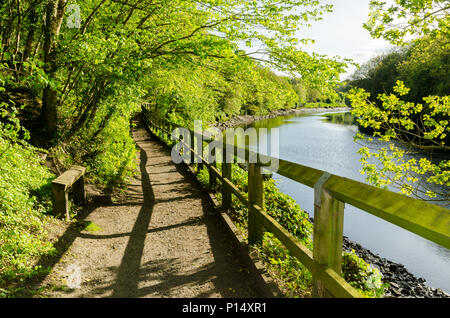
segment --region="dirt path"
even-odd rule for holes
[[[244,297],[261,297],[252,288],[252,278],[240,259],[234,251],[230,238],[214,213],[214,209],[208,198],[197,185],[189,180],[189,176],[172,163],[169,150],[153,138],[143,129],[138,127],[132,132],[140,153],[138,161],[140,174],[131,181],[127,191],[127,199],[124,204],[93,207],[85,219],[100,227],[98,231],[74,231],[72,238],[66,237],[70,242],[70,247],[43,282],[41,286],[54,286],[45,290],[45,295],[52,297]],[[67,284],[77,283],[77,271],[81,275],[81,284],[79,288],[66,288]]]

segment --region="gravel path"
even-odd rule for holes
[[[107,206],[94,207],[85,219],[101,228],[97,231],[77,231],[70,247],[43,282],[46,296],[53,297],[169,297],[173,298],[218,297],[261,297],[253,288],[253,281],[246,267],[233,248],[230,238],[220,222],[209,199],[181,168],[172,163],[169,150],[165,148],[142,128],[138,127],[133,130],[133,135],[140,152],[138,160],[139,175],[132,179],[127,190],[125,203],[119,204],[111,204]]]

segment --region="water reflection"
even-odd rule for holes
[[[357,121],[355,117],[349,112],[342,112],[338,113],[332,113],[323,115],[325,121],[335,124],[348,125],[346,126],[353,125],[357,126]]]

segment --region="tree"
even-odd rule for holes
[[[43,45],[43,52],[44,72],[51,78],[53,78],[57,69],[57,63],[56,48],[59,34],[63,20],[65,8],[67,1],[65,0],[49,0],[45,8],[45,21],[43,31],[43,36],[44,40]],[[47,132],[50,138],[55,136],[57,128],[57,90],[49,82],[45,87],[43,91],[42,102],[42,117],[46,124]],[[29,35],[31,38],[33,35],[33,31],[30,30]]]
[[[422,36],[408,43],[410,48],[404,60],[399,59],[395,65],[395,71],[399,73],[395,84],[389,93],[381,93],[375,98],[363,89],[353,88],[348,95],[353,108],[352,112],[362,127],[370,128],[374,136],[387,143],[387,147],[380,147],[372,143],[373,139],[360,134],[356,136],[355,140],[364,140],[372,146],[372,150],[367,144],[358,152],[362,155],[363,173],[368,175],[367,180],[378,186],[396,185],[403,193],[429,200],[440,201],[447,205],[450,201],[450,163],[448,159],[450,124],[450,101],[449,90],[440,85],[438,89],[423,89],[419,78],[425,76],[429,79],[436,75],[449,73],[448,64],[443,56],[447,56],[449,32],[448,1],[412,1],[396,0],[394,5],[385,10],[383,2],[372,1],[372,13],[366,26],[374,37],[383,37],[395,44],[406,45],[405,37],[409,35]],[[409,98],[410,90],[399,77],[404,76],[416,91]],[[403,24],[393,23],[395,18],[404,18]],[[440,95],[422,96],[426,92]],[[428,88],[434,85],[428,83]],[[436,51],[436,55],[431,53]]]
[[[40,115],[36,122],[45,128],[47,145],[62,162],[83,162],[93,171],[105,176],[120,174],[127,159],[133,142],[122,126],[128,127],[129,117],[138,110],[141,103],[151,96],[152,78],[157,85],[159,74],[170,74],[177,83],[186,87],[180,90],[188,97],[187,85],[200,94],[196,98],[183,100],[173,91],[163,93],[158,101],[173,101],[182,115],[196,116],[214,114],[213,109],[227,109],[227,113],[240,112],[263,112],[267,109],[264,103],[271,103],[278,108],[291,107],[293,90],[269,74],[263,75],[264,69],[271,68],[301,79],[309,86],[333,93],[346,62],[308,53],[298,48],[309,41],[296,39],[296,30],[307,27],[332,8],[328,5],[322,5],[318,0],[230,0],[206,0],[200,1],[178,0],[86,0],[77,2],[81,13],[81,22],[79,28],[67,24],[71,12],[66,12],[69,5],[75,5],[71,0],[8,0],[0,4],[1,50],[0,57],[14,77],[5,84],[10,91],[16,88],[30,92],[42,100],[42,106],[33,110]],[[183,81],[175,73],[191,69],[202,80],[195,86],[195,79]],[[208,112],[203,111],[207,102],[211,102]],[[257,84],[253,93],[250,83]],[[203,74],[208,74],[212,77],[206,80]],[[265,78],[260,84],[256,81]],[[246,76],[234,76],[240,73]]]
[[[105,99],[114,95],[121,86],[145,76],[150,76],[153,69],[160,67],[172,67],[177,64],[194,63],[209,57],[220,59],[235,59],[236,66],[247,56],[262,63],[302,78],[315,86],[326,87],[332,93],[330,83],[336,83],[345,63],[314,54],[308,54],[298,49],[299,41],[294,35],[296,30],[320,18],[322,13],[331,10],[330,5],[321,5],[319,1],[309,0],[256,1],[250,0],[239,1],[207,0],[194,2],[183,0],[142,1],[128,0],[91,0],[80,3],[83,19],[80,28],[69,28],[63,23],[67,0],[48,0],[44,1],[19,0],[7,2],[3,8],[3,15],[2,26],[7,32],[2,33],[3,51],[17,52],[14,56],[25,56],[29,59],[30,47],[38,36],[33,28],[23,22],[25,17],[36,25],[42,27],[42,43],[36,43],[37,59],[43,62],[47,82],[42,90],[43,98],[42,116],[48,132],[55,133],[59,125],[64,124],[64,131],[58,133],[65,140],[73,136],[94,119]],[[249,49],[259,48],[248,52],[238,51],[238,45],[244,43]],[[62,109],[68,103],[77,105],[76,109],[68,111]],[[304,7],[301,13],[293,14],[293,8]],[[16,46],[11,43],[12,34],[17,38]],[[64,117],[64,113],[76,114],[70,119]],[[8,56],[6,60],[13,65],[17,62]],[[29,16],[33,12],[43,12],[43,15],[33,15]]]
[[[396,45],[407,45],[411,37],[414,38],[422,37],[430,33],[447,33],[450,20],[450,6],[448,0],[394,0],[393,4],[388,7],[384,1],[371,1],[370,4],[371,9],[368,21],[363,25],[370,33],[372,37],[377,38],[383,37],[385,39]]]
[[[408,94],[408,101],[419,101],[424,97],[431,95],[443,96],[450,92],[450,79],[449,75],[450,65],[450,41],[441,33],[434,36],[425,36],[414,41],[408,51],[406,59],[397,66],[399,76],[412,91]]]
[[[406,56],[405,50],[399,50],[395,50],[389,53],[379,55],[374,57],[364,64],[352,75],[351,85],[362,88],[369,92],[372,99],[375,99],[378,94],[392,92],[392,89],[395,84],[396,80],[400,79],[399,76],[398,65],[405,60]]]
[[[409,91],[402,81],[397,81],[392,94],[381,94],[377,96],[382,105],[376,104],[368,100],[369,94],[362,89],[352,89],[348,95],[353,107],[352,112],[358,119],[359,124],[365,128],[369,127],[374,131],[373,135],[390,145],[382,147],[375,146],[373,150],[366,145],[358,151],[362,155],[363,173],[367,174],[367,180],[377,186],[393,185],[398,187],[402,193],[436,201],[442,201],[448,203],[450,199],[450,160],[438,158],[439,152],[449,152],[448,138],[450,131],[450,96],[430,96],[423,99],[424,103],[419,104],[402,101],[401,97],[407,95]],[[355,140],[366,140],[370,143],[373,139],[358,133]],[[414,154],[420,154],[419,158]],[[437,160],[433,156],[437,156]]]

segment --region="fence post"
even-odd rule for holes
[[[204,146],[203,143],[204,139],[203,138],[203,131],[200,132],[201,136],[197,135],[198,140],[197,141],[197,149],[193,149],[198,151],[198,156],[199,154],[201,158],[198,159],[197,168],[197,172],[200,172],[203,168],[204,167],[203,160],[204,159],[203,154],[204,149],[203,146]]]
[[[194,131],[190,131],[190,148],[193,150],[190,150],[190,161],[192,165],[194,165],[196,160],[195,151],[195,135]]]
[[[209,185],[210,189],[214,189],[216,185],[216,177],[212,169],[208,168],[209,172]],[[211,154],[211,158],[215,158],[215,148],[214,148],[210,150]],[[209,162],[209,164],[215,167],[216,167],[216,163],[215,159],[212,159],[213,162]]]
[[[325,172],[318,180],[314,187],[314,222],[313,245],[313,258],[321,265],[331,268],[340,275],[342,274],[342,257],[343,235],[344,203],[334,198],[323,188],[323,184],[329,179],[331,175]],[[313,297],[333,297],[318,279],[313,278]]]
[[[263,229],[256,217],[256,212],[252,205],[256,205],[262,208],[263,206],[263,180],[262,175],[260,169],[262,168],[256,163],[249,163],[248,176],[248,198],[249,202],[248,213],[248,243],[253,244],[262,242],[263,234]]]
[[[198,154],[202,157],[201,162],[198,162],[197,170],[198,172],[202,170],[204,166],[203,163],[203,145],[203,138],[198,138],[201,140],[198,143]]]
[[[222,157],[222,176],[227,179],[231,181],[232,179],[232,164],[231,162],[227,162],[227,148],[226,150],[227,141],[226,134],[223,138]],[[228,186],[225,182],[222,182],[222,207],[226,209],[230,208],[231,206],[232,198],[232,194]]]
[[[172,123],[169,122],[168,124],[168,128],[169,136],[168,134],[169,143],[173,142],[172,141],[172,137],[173,127]]]

